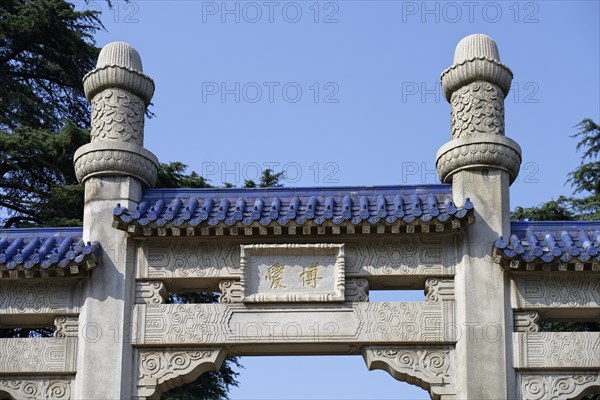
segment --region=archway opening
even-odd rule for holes
[[[240,360],[244,368],[240,371],[239,386],[231,390],[230,395],[231,400],[270,399],[342,399],[346,400],[355,399],[397,399],[426,400],[430,399],[429,393],[419,387],[398,381],[382,370],[368,371],[362,356],[268,356],[264,357],[244,357]]]

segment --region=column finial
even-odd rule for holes
[[[483,34],[473,34],[462,39],[456,47],[453,65],[442,72],[441,79],[444,96],[451,105],[451,128],[452,140],[440,148],[436,157],[437,168],[442,182],[451,182],[454,173],[467,169],[499,169],[508,172],[511,184],[517,177],[521,161],[521,150],[517,143],[505,136],[504,111],[504,100],[510,89],[513,75],[510,69],[500,62],[500,57],[497,46],[493,39]]]
[[[75,169],[77,178],[82,183],[90,177],[99,176],[129,176],[139,179],[144,185],[152,187],[157,178],[158,160],[154,155],[143,147],[144,139],[144,122],[145,112],[153,96],[155,87],[152,79],[144,74],[140,55],[130,44],[122,42],[113,42],[108,44],[100,51],[96,68],[84,76],[83,83],[85,95],[92,104],[91,131],[91,143],[79,148],[75,154]]]

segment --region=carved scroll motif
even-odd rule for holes
[[[357,278],[355,279],[350,279],[346,280],[345,297],[345,301],[356,302],[369,302],[369,281],[365,278]]]
[[[517,300],[516,308],[522,308],[546,307],[551,308],[600,308],[600,274],[594,273],[544,273],[542,274],[529,274],[515,277]]]
[[[521,398],[524,400],[554,400],[571,399],[576,398],[586,390],[594,386],[600,387],[600,374],[596,373],[566,373],[562,374],[540,375],[520,375],[520,383]]]
[[[196,379],[205,372],[219,369],[225,357],[225,351],[220,348],[199,348],[184,350],[138,350],[138,369],[137,398],[159,399],[161,394],[172,388]]]
[[[144,281],[140,282],[136,282],[136,304],[160,304],[165,303],[165,299],[167,298],[168,294],[166,287],[164,283],[160,281]]]
[[[76,373],[76,360],[77,338],[73,337],[66,337],[64,338],[20,338],[0,339],[0,373],[41,373],[45,372],[56,373]]]
[[[600,349],[600,333],[596,332],[542,332],[522,333],[514,333],[516,339],[514,363],[516,368],[527,369],[600,369],[600,357],[598,357],[598,349]]]
[[[71,381],[64,379],[27,378],[0,378],[0,392],[5,392],[15,399],[38,400],[69,400],[71,395]]]
[[[452,94],[451,101],[452,108],[451,115],[451,129],[453,139],[480,134],[489,134],[504,135],[504,95],[499,87],[488,82],[480,81],[476,81],[457,90]]]
[[[0,314],[58,314],[77,313],[80,303],[80,282],[74,281],[60,281],[41,280],[33,282],[9,282],[0,284]]]
[[[123,89],[114,88],[112,89],[107,89],[96,95],[92,100],[92,124],[91,137],[92,141],[110,141],[131,142],[141,146],[143,145],[143,136],[145,104],[140,98]]]
[[[385,370],[396,379],[410,383],[429,391],[435,399],[442,395],[454,395],[453,376],[453,351],[447,348],[430,348],[416,349],[402,346],[382,347],[365,346],[363,350],[363,356],[369,370],[378,369]]]

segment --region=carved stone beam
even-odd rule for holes
[[[598,352],[600,348],[600,332],[535,332],[527,333],[517,332],[513,334],[514,340],[514,354],[513,363],[515,369],[546,370],[567,369],[578,370],[600,370],[600,358]]]

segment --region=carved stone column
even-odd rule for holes
[[[459,259],[455,280],[458,341],[456,348],[456,376],[457,398],[490,399],[515,397],[515,377],[510,358],[512,317],[508,279],[501,267],[492,258],[492,243],[503,235],[507,238],[510,228],[509,185],[516,179],[521,161],[521,151],[518,144],[504,135],[504,100],[509,91],[513,73],[501,62],[495,42],[487,35],[477,34],[463,38],[456,47],[453,65],[442,73],[441,80],[445,96],[451,105],[451,140],[439,149],[436,158],[438,172],[443,182],[451,182],[454,201],[461,205],[469,197],[475,207],[475,223],[466,227],[464,236],[459,241]]]
[[[85,302],[81,308],[79,327],[78,370],[72,398],[90,399],[94,398],[117,399],[132,398],[134,355],[130,340],[130,315],[135,299],[135,259],[136,245],[125,233],[112,228],[112,211],[117,203],[132,209],[140,200],[143,186],[153,186],[157,176],[158,161],[155,156],[143,147],[144,131],[144,114],[154,92],[154,82],[143,71],[140,57],[136,50],[127,43],[115,42],[104,47],[100,53],[96,68],[84,77],[84,87],[87,98],[92,104],[92,120],[91,143],[80,147],[73,157],[78,180],[85,185],[84,240],[98,240],[102,246],[101,262],[96,270],[84,283],[83,296]]]

